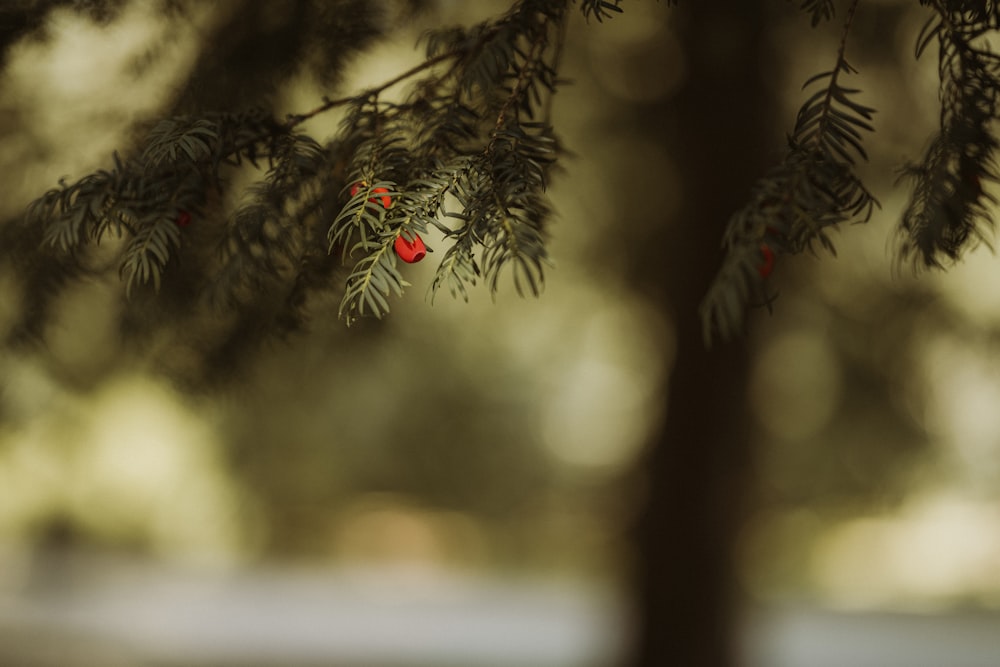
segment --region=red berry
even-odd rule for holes
[[[186,227],[190,225],[192,221],[192,215],[187,211],[181,210],[176,219],[176,224],[180,227]]]
[[[763,258],[763,263],[758,266],[757,268],[759,275],[763,278],[767,278],[773,271],[775,263],[775,252],[765,243],[760,244],[760,252]]]
[[[384,196],[380,197],[382,206],[387,209],[392,205],[391,197],[386,194],[390,191],[383,187],[376,187],[371,192],[375,194],[384,194]],[[361,181],[353,184],[350,190],[350,194],[352,197],[356,195],[359,190],[367,185],[364,181]],[[374,203],[378,203],[376,197],[372,197],[367,200]]]
[[[395,250],[397,254],[404,262],[411,263],[416,263],[423,259],[427,253],[425,245],[419,235],[414,234],[412,242],[408,240],[401,235],[396,238],[394,245]]]
[[[384,194],[381,198],[381,202],[383,207],[387,209],[392,206],[392,202],[391,197],[387,194],[382,193],[389,193],[389,189],[378,187],[373,189],[373,193],[378,194]],[[369,201],[375,202],[377,200],[374,198],[370,198]]]

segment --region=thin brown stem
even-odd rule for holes
[[[334,99],[326,98],[322,104],[307,112],[290,115],[283,128],[289,130],[316,116],[334,108],[348,104],[355,103],[360,100],[375,97],[387,89],[440,63],[463,54],[465,49],[456,49],[428,59],[378,86],[367,90],[360,94]]]

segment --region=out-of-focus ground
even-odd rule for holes
[[[596,667],[615,664],[629,633],[622,601],[606,588],[558,577],[502,577],[414,567],[340,569],[289,567],[219,571],[114,558],[77,556],[45,558],[37,564],[24,589],[0,593],[0,664],[11,667],[276,667],[341,665],[383,667]],[[741,665],[752,667],[995,667],[1000,652],[999,613],[973,610],[944,613],[901,613],[836,610],[814,606],[791,605],[747,608],[741,639]]]

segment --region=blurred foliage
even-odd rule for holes
[[[995,594],[992,587],[966,583],[932,594],[933,584],[900,584],[902,562],[874,558],[875,543],[853,545],[873,552],[869,564],[836,560],[829,537],[858,518],[875,517],[890,523],[939,493],[992,503],[996,491],[972,491],[973,471],[956,462],[956,450],[967,446],[933,424],[941,394],[954,392],[927,374],[936,363],[929,352],[950,341],[983,352],[982,342],[996,337],[995,324],[983,319],[982,307],[958,305],[978,300],[961,264],[949,266],[949,274],[916,275],[899,271],[888,248],[898,247],[899,231],[877,224],[840,230],[837,262],[787,261],[772,280],[782,295],[782,305],[769,316],[753,318],[755,359],[749,399],[757,417],[761,452],[756,516],[747,530],[744,555],[745,583],[755,594],[795,599],[830,596],[838,600],[880,600],[884,604],[919,604],[918,599],[954,602],[952,595],[981,604]],[[913,63],[913,33],[926,19],[911,2],[881,5],[872,21],[857,20],[856,60],[887,78],[868,88],[871,103],[885,117],[907,116],[912,123],[879,127],[866,144],[874,160],[862,171],[873,192],[880,193],[885,210],[878,218],[903,218],[909,204],[892,178],[898,167],[895,156],[912,152],[939,121],[940,108],[933,98],[938,72]],[[957,433],[989,427],[983,416],[964,411],[946,418],[965,424]],[[786,36],[807,54],[811,47],[793,26]],[[976,193],[986,218],[994,213],[988,194]],[[836,587],[824,580],[832,568],[840,568]],[[977,545],[955,542],[955,550],[975,552]],[[867,567],[881,582],[851,568]],[[979,450],[979,467],[992,455]],[[925,562],[929,573],[936,565],[929,553]],[[889,27],[894,39],[880,39]]]
[[[1000,25],[1000,9],[992,2],[966,3],[924,0],[920,3],[935,10],[918,37],[915,53],[918,59],[932,43],[937,45],[942,106],[939,129],[920,163],[908,166],[904,173],[914,182],[914,195],[903,216],[901,229],[903,258],[911,256],[926,266],[941,266],[942,259],[955,260],[969,243],[981,239],[992,227],[991,209],[998,201],[983,188],[998,181],[995,153],[999,145],[993,125],[998,112],[1000,81],[1000,56],[982,41],[995,33]]]
[[[856,73],[845,57],[861,2],[854,0],[848,4],[833,68],[810,77],[803,88],[818,86],[799,110],[786,158],[758,183],[747,206],[733,216],[723,242],[726,258],[701,308],[706,341],[732,338],[742,330],[747,307],[770,305],[776,296],[768,283],[777,255],[798,253],[817,244],[834,253],[828,230],[849,221],[868,222],[878,202],[856,174],[856,158],[869,159],[863,144],[876,109],[856,101],[858,91],[841,83],[845,76]],[[910,203],[900,218],[900,258],[916,257],[925,266],[941,266],[942,258],[953,260],[992,228],[991,207],[997,201],[984,187],[997,179],[994,164],[997,143],[991,123],[996,116],[997,56],[988,42],[1000,25],[1000,9],[992,2],[920,0],[934,12],[914,38],[917,59],[934,43],[938,48],[940,127],[921,162],[903,169],[914,185]],[[833,2],[803,2],[800,8],[811,13],[813,28],[834,16]]]

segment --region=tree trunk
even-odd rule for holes
[[[635,280],[668,312],[676,332],[676,356],[670,368],[665,418],[640,465],[648,487],[633,534],[637,555],[633,581],[638,628],[629,664],[635,667],[723,667],[737,663],[734,644],[738,595],[735,574],[735,553],[754,461],[747,433],[745,406],[747,352],[741,341],[704,348],[697,308],[721,260],[720,241],[727,220],[748,198],[750,184],[767,169],[767,160],[781,148],[774,141],[772,104],[763,76],[766,19],[762,0],[723,0],[683,3],[674,16],[683,45],[687,78],[682,90],[658,107],[647,109],[643,127],[657,127],[681,171],[683,199],[677,219],[663,223],[657,236],[637,251]],[[649,251],[670,248],[668,260]]]

